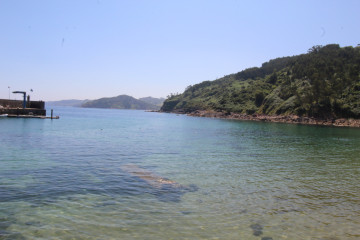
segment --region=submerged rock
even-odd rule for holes
[[[259,224],[253,224],[251,225],[250,226],[250,227],[253,231],[253,235],[255,236],[259,236],[263,234],[262,229],[264,228]]]
[[[193,213],[190,211],[182,211],[180,212],[184,215],[188,215]]]
[[[155,195],[162,201],[172,201],[176,202],[180,201],[180,197],[187,192],[193,192],[198,190],[197,186],[193,184],[186,186],[178,183],[174,181],[160,176],[148,170],[138,166],[134,164],[128,164],[121,166],[121,170],[128,173],[132,176],[140,179],[145,182],[153,188],[148,190]]]
[[[122,170],[145,181],[153,187],[157,188],[161,188],[167,185],[177,187],[181,185],[179,184],[174,181],[159,176],[150,171],[149,171],[134,164],[127,164],[120,167]]]

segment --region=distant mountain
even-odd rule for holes
[[[163,103],[165,100],[165,98],[155,98],[148,96],[150,97],[139,98],[139,100],[161,107]]]
[[[47,105],[56,106],[68,106],[77,107],[81,107],[81,105],[90,100],[79,100],[71,99],[69,100],[52,101],[47,101],[46,103]]]
[[[137,99],[127,95],[119,95],[121,96],[107,98],[103,98],[95,100],[89,101],[81,105],[81,107],[88,108],[101,108],[120,109],[128,109],[149,110],[159,110],[160,108],[161,107],[156,105]]]

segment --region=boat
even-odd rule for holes
[[[8,114],[0,114],[0,117],[8,117]]]

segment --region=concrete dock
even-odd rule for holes
[[[59,116],[53,116],[53,112],[51,110],[51,116],[49,117],[46,116],[45,102],[41,101],[27,101],[25,107],[23,105],[24,102],[19,100],[14,100],[0,99],[0,116],[4,117],[15,118],[28,118],[49,119],[59,119]]]
[[[14,115],[8,114],[7,117],[10,118],[31,118],[46,119],[59,119],[59,116],[55,116],[51,117],[47,116],[31,115]]]

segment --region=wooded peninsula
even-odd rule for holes
[[[308,53],[295,56],[278,58],[263,63],[261,67],[249,68],[237,73],[228,75],[213,81],[206,81],[186,88],[182,94],[171,94],[164,103],[160,111],[167,112],[184,113],[196,116],[217,117],[268,121],[293,122],[312,124],[319,124],[343,126],[360,126],[360,46],[354,47],[340,47],[337,43],[324,46],[315,46],[309,49]]]

